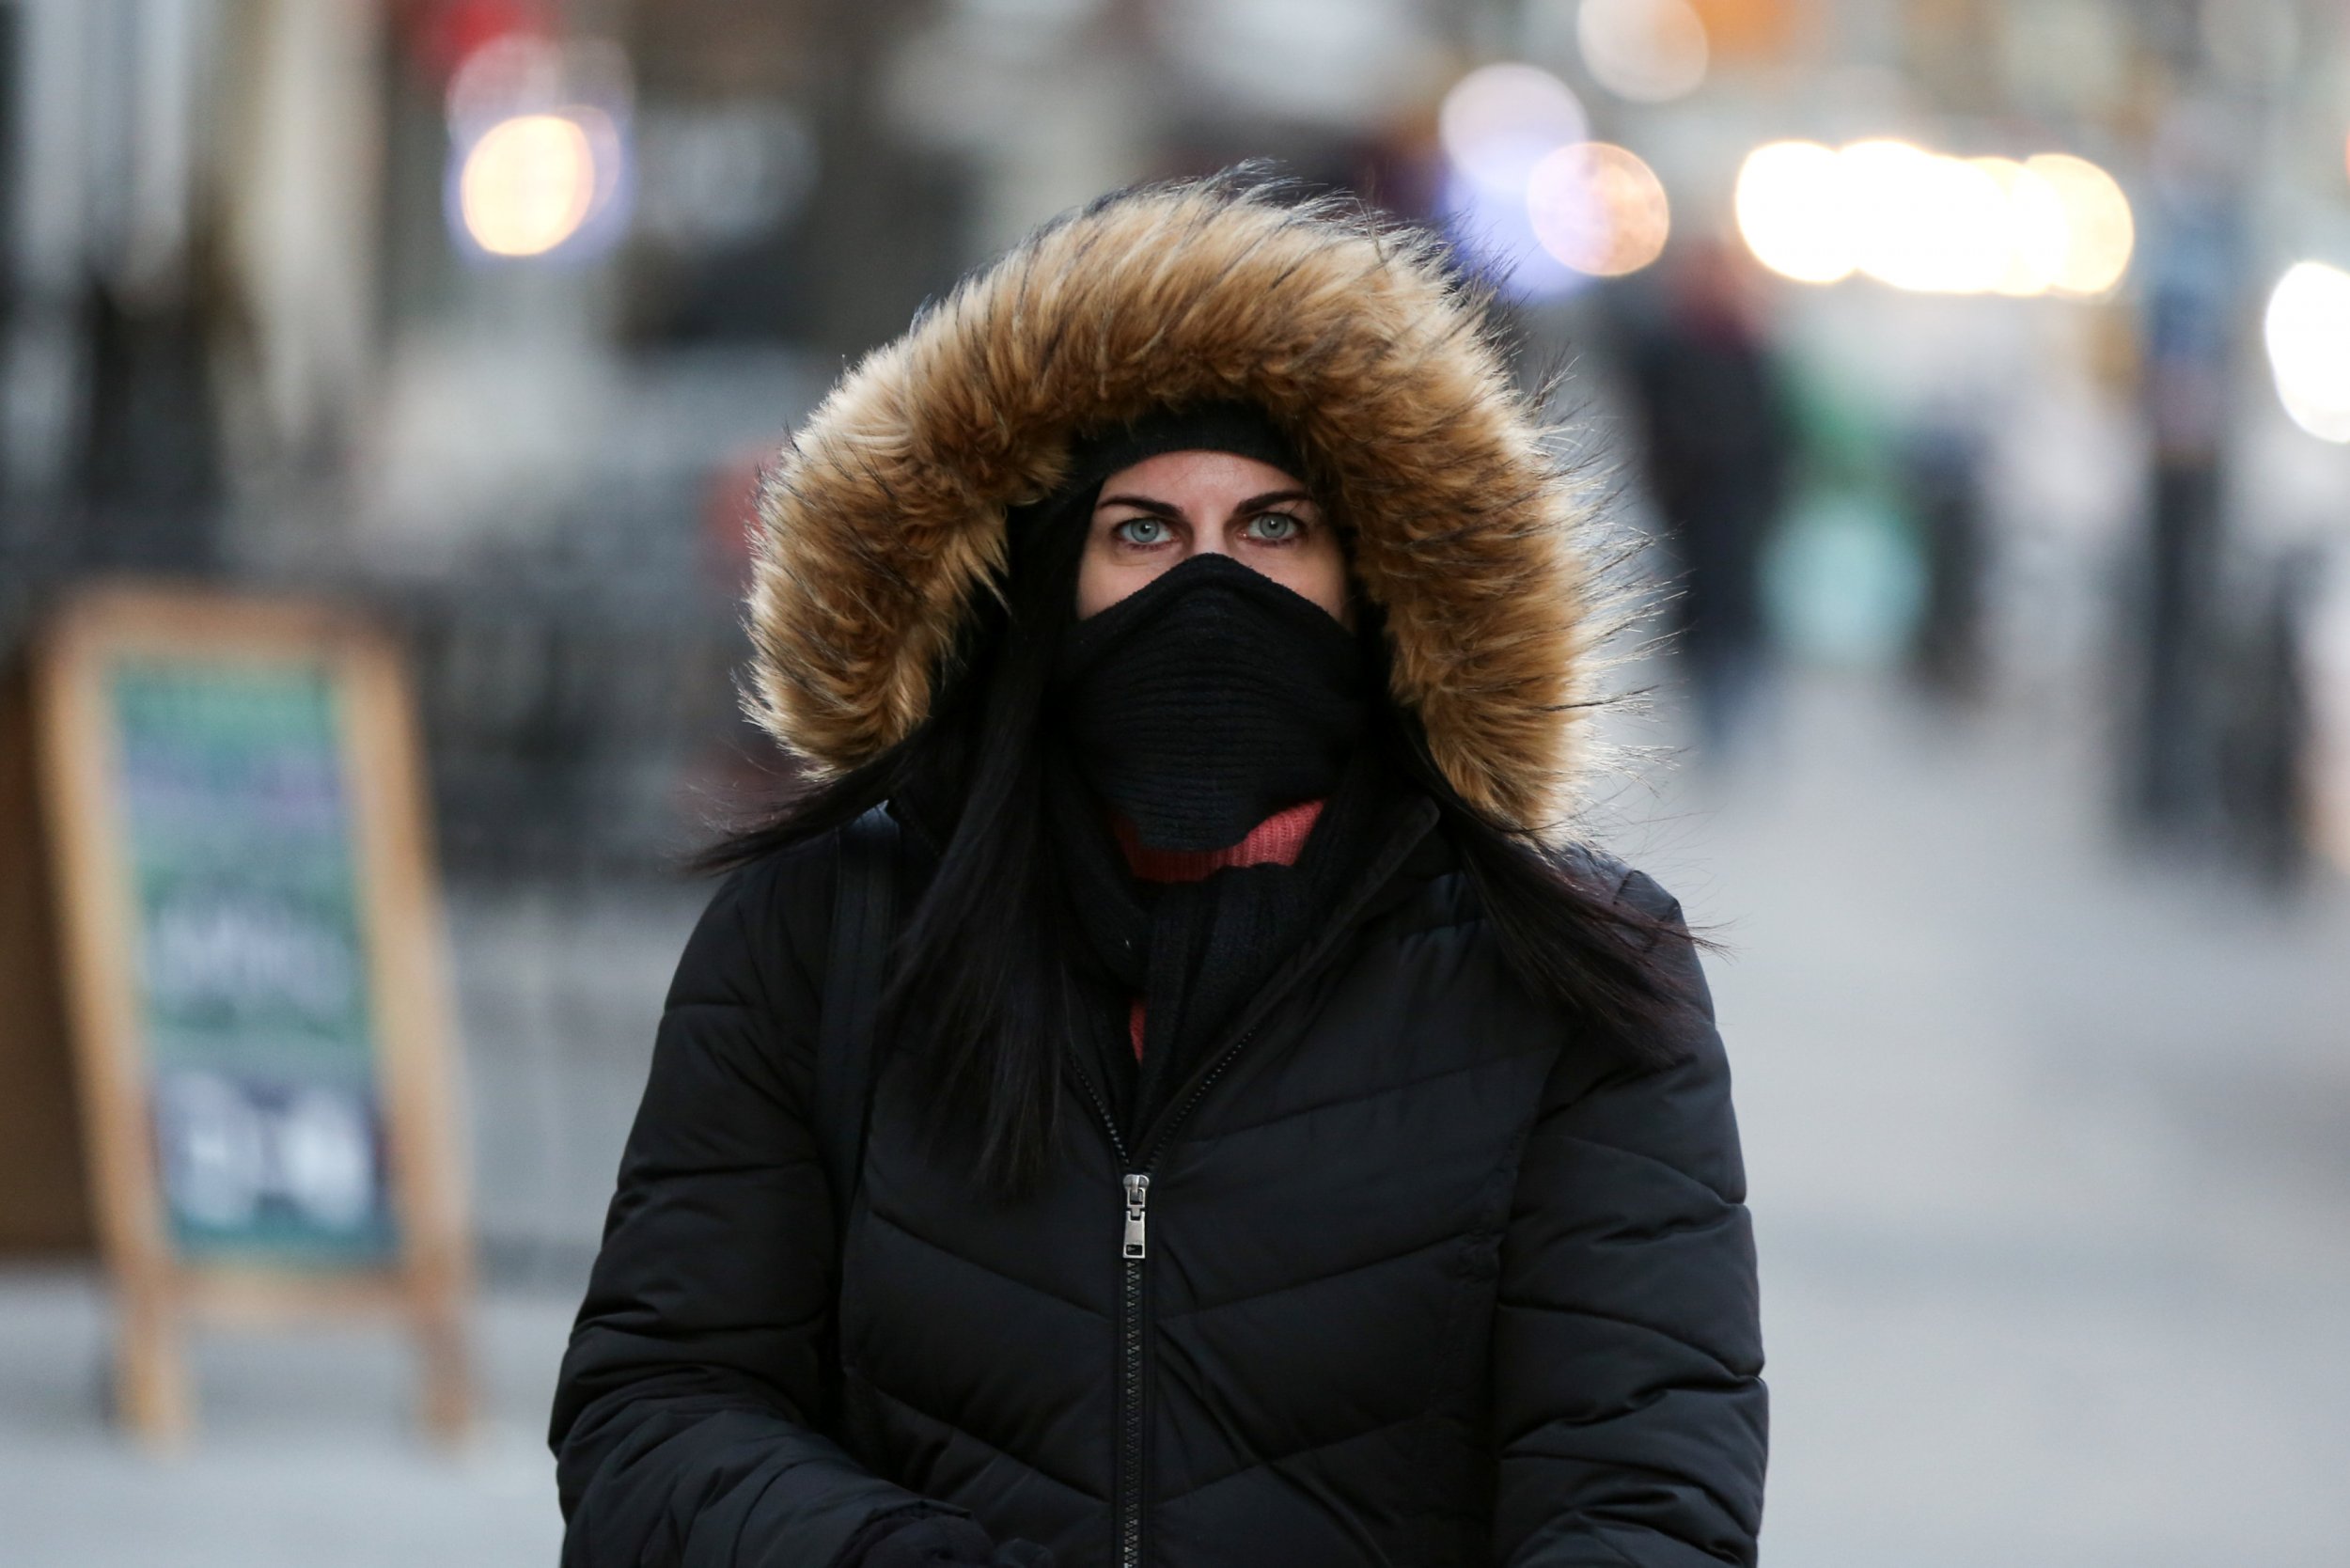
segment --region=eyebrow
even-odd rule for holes
[[[1292,489],[1267,493],[1251,497],[1239,504],[1234,510],[1234,514],[1252,512],[1259,509],[1281,502],[1295,501],[1311,501],[1311,497],[1304,489]]]
[[[1102,497],[1096,504],[1096,510],[1115,505],[1123,505],[1132,507],[1151,514],[1181,521],[1184,515],[1181,509],[1166,502],[1139,495],[1120,494]]]
[[[1152,515],[1181,521],[1186,516],[1179,507],[1147,496],[1122,494],[1102,497],[1096,504],[1096,510],[1115,505],[1130,506]],[[1247,498],[1234,507],[1233,515],[1247,513],[1277,503],[1293,501],[1311,501],[1310,494],[1301,488],[1266,493]]]

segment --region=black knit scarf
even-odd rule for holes
[[[1070,629],[1056,666],[1046,776],[1048,811],[1083,959],[1098,991],[1100,1068],[1130,1127],[1145,1123],[1327,913],[1377,832],[1388,792],[1364,744],[1366,658],[1357,638],[1320,607],[1226,557],[1187,560],[1125,600]],[[1277,810],[1314,798],[1326,804],[1296,864],[1222,869],[1197,882],[1146,883],[1131,875],[1108,823],[1112,812],[1124,818],[1149,848],[1206,851],[1232,846]],[[1145,1000],[1146,1045],[1138,1071],[1131,1048],[1125,1004],[1137,996]]]

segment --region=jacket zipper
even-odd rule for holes
[[[1336,936],[1325,933],[1324,941],[1290,969],[1275,988],[1257,999],[1249,1025],[1192,1086],[1175,1110],[1162,1121],[1149,1145],[1148,1158],[1137,1163],[1092,1075],[1081,1068],[1074,1074],[1100,1119],[1121,1169],[1121,1283],[1119,1328],[1118,1463],[1114,1478],[1116,1568],[1143,1568],[1145,1412],[1143,1406],[1145,1354],[1143,1266],[1147,1259],[1148,1201],[1152,1171],[1176,1133],[1217,1080],[1255,1038],[1260,1022],[1334,942]],[[1369,886],[1384,882],[1402,855],[1395,853]],[[1406,852],[1419,839],[1417,834],[1401,847]]]
[[[1121,1176],[1121,1283],[1119,1328],[1118,1461],[1114,1479],[1116,1568],[1143,1568],[1145,1412],[1143,1405],[1145,1354],[1143,1267],[1147,1259],[1148,1201],[1152,1171],[1173,1137],[1214,1085],[1256,1037],[1257,1026],[1252,1023],[1195,1083],[1175,1110],[1158,1126],[1147,1159],[1136,1165],[1115,1118],[1089,1073],[1079,1069],[1075,1074],[1103,1124],[1120,1167],[1135,1167]],[[1289,986],[1260,999],[1255,1014],[1261,1020]]]
[[[1142,1269],[1145,1256],[1145,1218],[1150,1175],[1132,1172],[1123,1177],[1125,1202],[1120,1322],[1120,1435],[1118,1483],[1117,1549],[1119,1568],[1141,1568],[1144,1503],[1143,1457],[1146,1432],[1143,1405],[1144,1349]]]
[[[1146,1428],[1142,1400],[1145,1361],[1142,1266],[1147,1254],[1148,1170],[1136,1170],[1121,1175],[1121,1279],[1117,1330],[1119,1366],[1116,1414],[1118,1441],[1114,1477],[1114,1534],[1117,1568],[1141,1568],[1144,1501],[1143,1453]],[[1089,1073],[1080,1068],[1074,1074],[1102,1122],[1120,1168],[1133,1164],[1117,1121]]]
[[[1149,1195],[1157,1151],[1147,1164],[1121,1176],[1121,1281],[1119,1327],[1118,1460],[1114,1482],[1116,1568],[1141,1568],[1143,1559],[1144,1453],[1147,1426],[1143,1403],[1145,1369],[1144,1289]],[[1223,1070],[1254,1038],[1253,1027],[1233,1043],[1197,1084],[1164,1127],[1156,1149],[1167,1148],[1171,1132],[1184,1121]],[[1101,1120],[1121,1167],[1133,1164],[1122,1134],[1089,1074],[1080,1070],[1076,1075]]]

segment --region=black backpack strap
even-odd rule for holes
[[[895,930],[898,823],[885,807],[874,807],[840,830],[838,870],[819,1032],[816,1075],[817,1141],[823,1156],[834,1206],[837,1236],[843,1235],[851,1200],[861,1173],[876,1060],[874,1037]]]

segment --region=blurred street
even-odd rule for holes
[[[1776,1445],[1764,1561],[1831,1568],[2336,1562],[2350,1533],[2350,1349],[2340,1329],[2350,1279],[2350,1067],[2340,1049],[2350,1005],[2350,904],[2336,895],[2289,919],[2210,877],[2123,861],[2082,781],[2086,732],[2076,720],[2011,716],[1948,733],[1865,689],[1816,686],[1791,704],[1780,775],[1746,780],[1716,812],[1701,806],[1648,857],[1666,874],[1685,855],[1682,897],[1735,949],[1713,973],[1738,1077],[1762,1262]]]
[[[1870,678],[1813,676],[1791,688],[1748,763],[1726,779],[1673,773],[1659,796],[1626,792],[1621,841],[1732,949],[1712,971],[1738,1078],[1762,1260],[1776,1439],[1764,1561],[1805,1568],[2197,1568],[2335,1564],[2350,1533],[2350,1341],[2340,1331],[2350,1285],[2350,1064],[2339,1047],[2350,1003],[2350,899],[2327,886],[2289,915],[2201,865],[2153,865],[2123,856],[2087,783],[2095,737],[2077,714],[2018,708],[1959,721],[1933,719]],[[0,1285],[0,1560],[42,1568],[104,1561],[246,1568],[551,1562],[560,1535],[540,1428],[579,1276],[561,1253],[508,1271],[477,1317],[488,1420],[469,1452],[444,1458],[409,1435],[405,1351],[380,1333],[201,1341],[202,1439],[177,1462],[140,1457],[101,1419],[102,1309],[84,1277],[16,1271]],[[657,984],[694,910],[682,894],[660,922],[603,923],[603,946],[566,964],[620,977],[568,1020],[599,1040],[559,1103],[603,1142],[544,1197],[576,1214],[600,1205],[657,1008]],[[476,1102],[498,1093],[479,1074],[531,1069],[477,1052]],[[494,943],[460,945],[473,966],[500,962]]]

